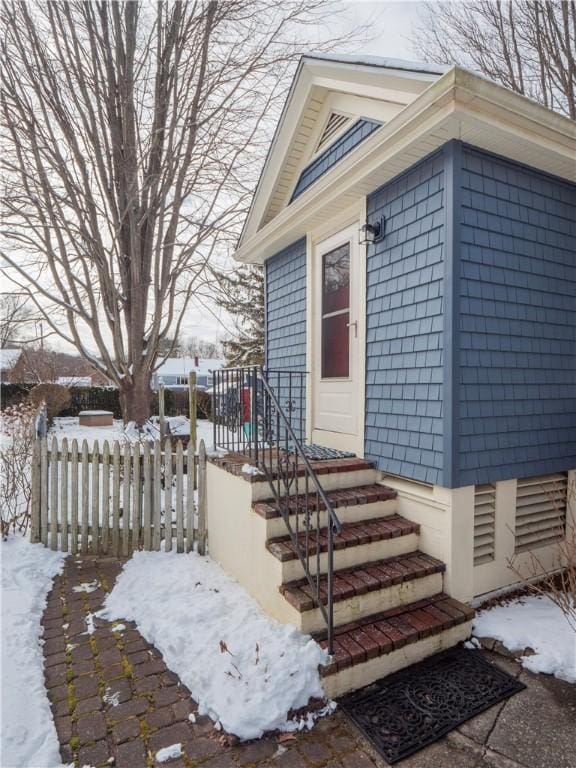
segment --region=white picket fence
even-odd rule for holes
[[[54,550],[118,556],[127,556],[135,549],[187,552],[195,548],[204,555],[206,540],[206,454],[203,440],[200,445],[199,454],[195,456],[191,445],[185,450],[180,440],[174,445],[167,439],[163,446],[158,440],[153,444],[103,443],[101,451],[97,442],[90,448],[85,440],[80,447],[75,439],[69,445],[66,438],[59,445],[54,437],[49,446],[47,439],[37,439],[34,444],[32,468],[31,539]]]

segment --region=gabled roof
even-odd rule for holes
[[[172,375],[187,376],[189,372],[195,372],[199,375],[206,375],[210,372],[224,367],[224,361],[220,359],[199,358],[196,366],[194,357],[180,357],[176,358],[167,358],[158,368],[155,373],[159,379],[165,375]]]
[[[351,208],[367,195],[451,139],[459,140],[565,179],[576,181],[576,124],[571,120],[493,82],[458,67],[442,68],[370,57],[330,57],[312,55],[301,60],[261,176],[235,255],[238,261],[258,263],[334,218],[350,215]],[[314,159],[322,133],[332,113],[379,120],[382,125],[290,202],[291,195],[302,171]]]
[[[272,141],[241,237],[240,243],[277,215],[288,203],[300,170],[311,157],[332,114],[336,113],[349,118],[369,118],[386,122],[436,80],[448,68],[371,56],[345,56],[312,53],[301,58],[285,105]]]
[[[22,354],[22,350],[17,348],[2,348],[0,351],[0,370],[4,371],[8,371],[12,369],[15,365]]]
[[[358,65],[376,67],[383,69],[437,75],[443,74],[451,68],[451,65],[439,65],[393,58],[381,57],[373,55],[357,54],[343,54],[312,52],[302,57],[306,59],[312,59],[345,64],[349,65],[353,64]]]

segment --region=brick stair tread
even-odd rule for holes
[[[380,484],[371,484],[353,487],[343,490],[337,490],[325,492],[328,500],[334,509],[342,507],[373,503],[394,499],[397,495],[396,491]],[[315,493],[301,494],[290,499],[290,511],[294,512],[297,508],[303,512],[306,506],[306,498],[309,511],[316,511],[317,505],[321,511],[324,507],[323,503]],[[275,499],[268,499],[254,502],[252,506],[254,511],[267,519],[279,517],[280,513],[276,507]]]
[[[342,524],[342,533],[334,535],[334,550],[340,550],[348,547],[359,546],[373,542],[394,538],[414,533],[419,533],[420,525],[395,514],[385,517],[372,519],[356,523]],[[298,559],[296,549],[289,535],[270,539],[266,545],[270,553],[279,560],[283,562]],[[310,553],[315,555],[317,550],[317,543],[320,552],[326,552],[328,548],[328,528],[320,528],[318,532],[318,540],[315,529],[309,532],[308,546]],[[298,536],[301,546],[305,547],[306,532],[300,532]]]
[[[417,550],[411,553],[367,563],[350,568],[334,571],[333,584],[333,600],[337,602],[372,591],[387,588],[397,584],[437,573],[445,572],[445,563]],[[284,584],[278,588],[288,602],[301,613],[316,608],[313,591],[305,578]],[[326,604],[326,588],[327,578],[324,574],[320,579],[320,595],[323,603]]]
[[[349,667],[389,653],[402,647],[474,619],[474,609],[441,592],[431,597],[378,614],[372,615],[353,623],[335,628],[334,635],[333,654],[329,663],[320,669],[321,676],[327,676]],[[323,648],[327,647],[326,632],[316,634],[315,638]]]
[[[375,469],[375,463],[365,459],[355,457],[314,461],[310,461],[317,476],[321,475],[348,472],[363,471]],[[251,483],[266,482],[268,478],[264,475],[242,474],[242,466],[253,463],[253,458],[248,455],[236,452],[230,452],[224,456],[210,457],[208,460],[231,473],[242,477]],[[305,473],[305,467],[300,461],[297,474],[302,477]]]

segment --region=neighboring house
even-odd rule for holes
[[[111,382],[88,362],[78,356],[50,350],[24,348],[18,350],[18,354],[3,380],[11,383],[26,384],[55,383],[70,387],[102,387],[111,386]],[[17,350],[2,350],[2,354],[15,352]]]
[[[57,377],[55,383],[67,387],[92,387],[92,377],[88,376],[60,376],[62,377]]]
[[[441,589],[466,603],[531,575],[531,549],[546,568],[560,567],[558,541],[570,535],[574,522],[566,487],[576,479],[576,125],[566,117],[458,67],[445,68],[377,58],[313,55],[302,58],[270,149],[235,256],[241,262],[265,265],[266,368],[306,372],[305,435],[309,443],[350,451],[374,463],[381,483],[395,492],[395,511],[419,527],[419,551],[439,559],[445,570]],[[240,508],[241,487],[225,486],[235,497],[230,510],[218,485],[224,470],[209,467],[210,551],[279,619],[308,625],[268,590],[272,547],[261,562],[242,549],[242,527],[229,532],[226,527]],[[398,593],[393,602],[369,585],[367,595],[335,603],[337,625],[402,604],[410,599]],[[439,643],[378,668],[365,647],[362,675],[333,685],[332,693],[341,692],[442,647]],[[359,661],[361,648],[348,637],[342,668]],[[283,583],[282,591],[302,612],[305,599]],[[350,548],[346,557],[335,551],[336,570],[353,563]],[[354,572],[347,589],[370,579]],[[236,549],[250,565],[250,574],[234,559]],[[258,525],[247,515],[241,525],[255,532]],[[357,557],[355,565],[375,559],[374,552]],[[431,596],[418,586],[410,600]],[[222,514],[222,527],[212,517]]]
[[[10,348],[2,348],[0,351],[0,381],[7,382],[11,380],[11,374],[19,359],[22,353],[22,349]]]
[[[163,383],[166,388],[175,389],[184,389],[188,387],[188,373],[196,372],[197,387],[206,389],[212,386],[212,374],[214,370],[218,370],[224,367],[224,361],[219,359],[200,358],[197,356],[191,357],[167,358],[153,374],[152,389],[157,390],[160,383]]]

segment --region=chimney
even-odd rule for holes
[[[194,367],[197,368],[199,367],[199,359],[198,355],[195,355],[194,358]]]

